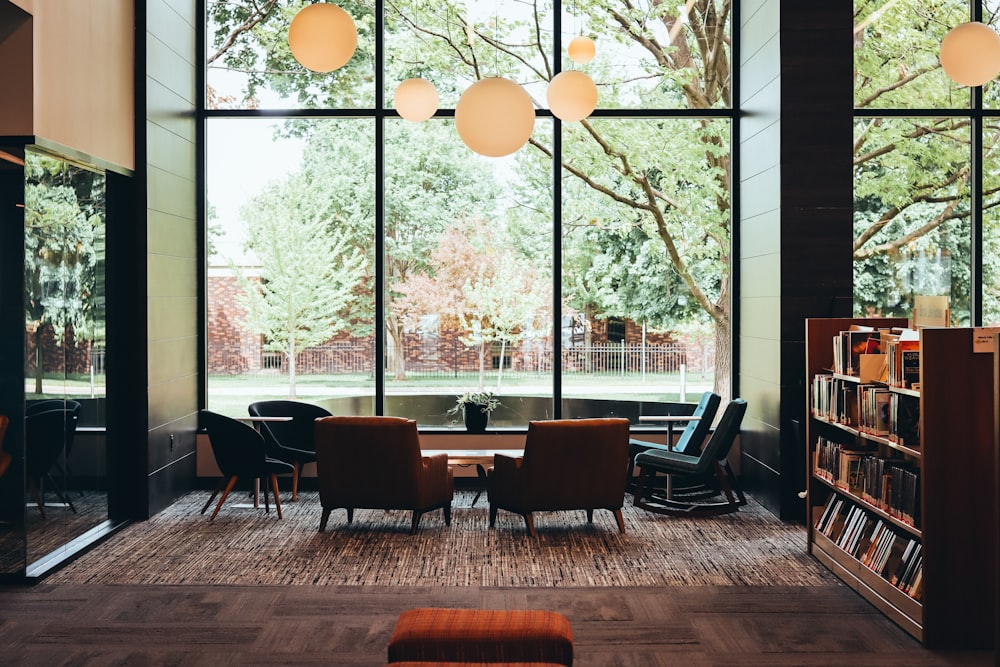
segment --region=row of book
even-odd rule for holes
[[[914,396],[898,394],[881,384],[859,384],[842,380],[830,374],[815,374],[812,379],[811,408],[814,416],[858,429],[862,433],[879,436],[912,448],[919,447],[919,399]]]
[[[858,377],[864,382],[876,381],[885,383],[891,386],[916,389],[919,385],[919,332],[914,330],[903,328],[877,329],[861,325],[852,325],[850,329],[839,333],[833,340],[833,372]]]
[[[813,469],[815,475],[901,521],[919,528],[921,523],[920,508],[920,468],[904,459],[880,457],[874,451],[850,449],[841,443],[829,440],[821,436],[817,440],[813,455]]]
[[[839,547],[899,590],[919,601],[922,595],[922,544],[918,538],[897,533],[889,522],[871,514],[838,494],[831,494],[815,527]]]

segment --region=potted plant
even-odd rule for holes
[[[477,391],[475,392],[467,392],[457,397],[455,406],[448,410],[449,414],[456,414],[462,411],[467,431],[471,433],[481,433],[485,432],[489,419],[490,414],[501,404],[494,393],[489,391]]]

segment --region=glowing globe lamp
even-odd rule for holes
[[[298,62],[308,69],[320,73],[327,73],[342,67],[350,60],[356,50],[358,37],[357,29],[353,20],[347,12],[337,5],[325,3],[316,3],[305,7],[296,14],[289,27],[288,39],[291,52]]]
[[[596,106],[598,98],[598,90],[592,79],[587,75],[578,71],[571,70],[562,72],[554,77],[550,82],[547,88],[547,98],[549,107],[554,115],[564,121],[579,121],[589,116]]]
[[[394,107],[402,118],[414,122],[421,122],[430,118],[438,110],[439,97],[435,87],[432,83],[422,78],[410,78],[400,83],[394,94]]]
[[[973,87],[983,85],[1000,73],[1000,36],[987,25],[977,22],[969,22],[957,26],[948,32],[942,41],[940,52],[940,62],[946,74],[953,80],[961,85]]]
[[[572,39],[567,47],[567,51],[570,59],[575,63],[582,64],[589,62],[595,56],[596,48],[594,41],[590,38],[582,35]]]
[[[490,157],[501,157],[514,153],[528,142],[533,130],[535,115],[530,96],[517,84],[509,79],[494,77],[481,79],[473,84],[461,95],[455,110],[455,121],[457,132],[464,143],[476,153]]]

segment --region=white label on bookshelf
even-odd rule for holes
[[[994,336],[1000,331],[1000,327],[993,327],[985,328],[982,327],[973,329],[973,353],[992,353],[994,349],[993,344]]]

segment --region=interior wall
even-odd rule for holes
[[[148,390],[147,445],[150,514],[166,507],[181,493],[193,487],[196,471],[196,433],[199,389],[198,360],[198,278],[199,274],[197,213],[196,156],[197,50],[195,46],[197,7],[195,0],[145,0],[145,75],[143,96],[146,104],[144,147],[146,188],[146,302]]]
[[[738,372],[740,393],[749,403],[743,424],[740,473],[743,487],[773,512],[780,513],[780,463],[778,459],[780,423],[781,337],[779,312],[781,307],[781,89],[780,0],[745,0],[741,3],[740,104],[740,207],[740,319],[738,325],[740,352]]]
[[[0,69],[0,90],[4,91],[4,101],[0,106],[0,135],[13,136],[29,136],[33,134],[33,59],[32,54],[33,34],[33,22],[30,14],[22,9],[4,0],[0,0],[0,61],[3,65]]]
[[[852,9],[850,3],[804,3],[793,0],[748,0],[743,3],[744,26],[741,65],[744,117],[741,173],[741,257],[740,388],[749,405],[743,438],[742,476],[747,489],[782,518],[804,520],[804,504],[797,494],[805,489],[806,467],[802,424],[806,416],[804,320],[809,317],[849,317],[853,307],[852,266],[853,189],[851,163],[853,82]]]
[[[32,19],[8,36],[0,32],[0,55],[4,64],[2,78],[5,91],[18,90],[18,96],[5,97],[4,111],[0,115],[0,134],[37,136],[113,165],[130,170],[134,168],[134,127],[133,81],[134,13],[132,0],[46,0],[42,2],[19,2],[20,9],[5,1],[0,16],[0,23],[6,24],[14,12],[32,15]],[[21,103],[8,105],[6,99],[19,99]],[[26,88],[24,83],[25,76],[34,83]],[[31,124],[24,126],[28,116]]]

